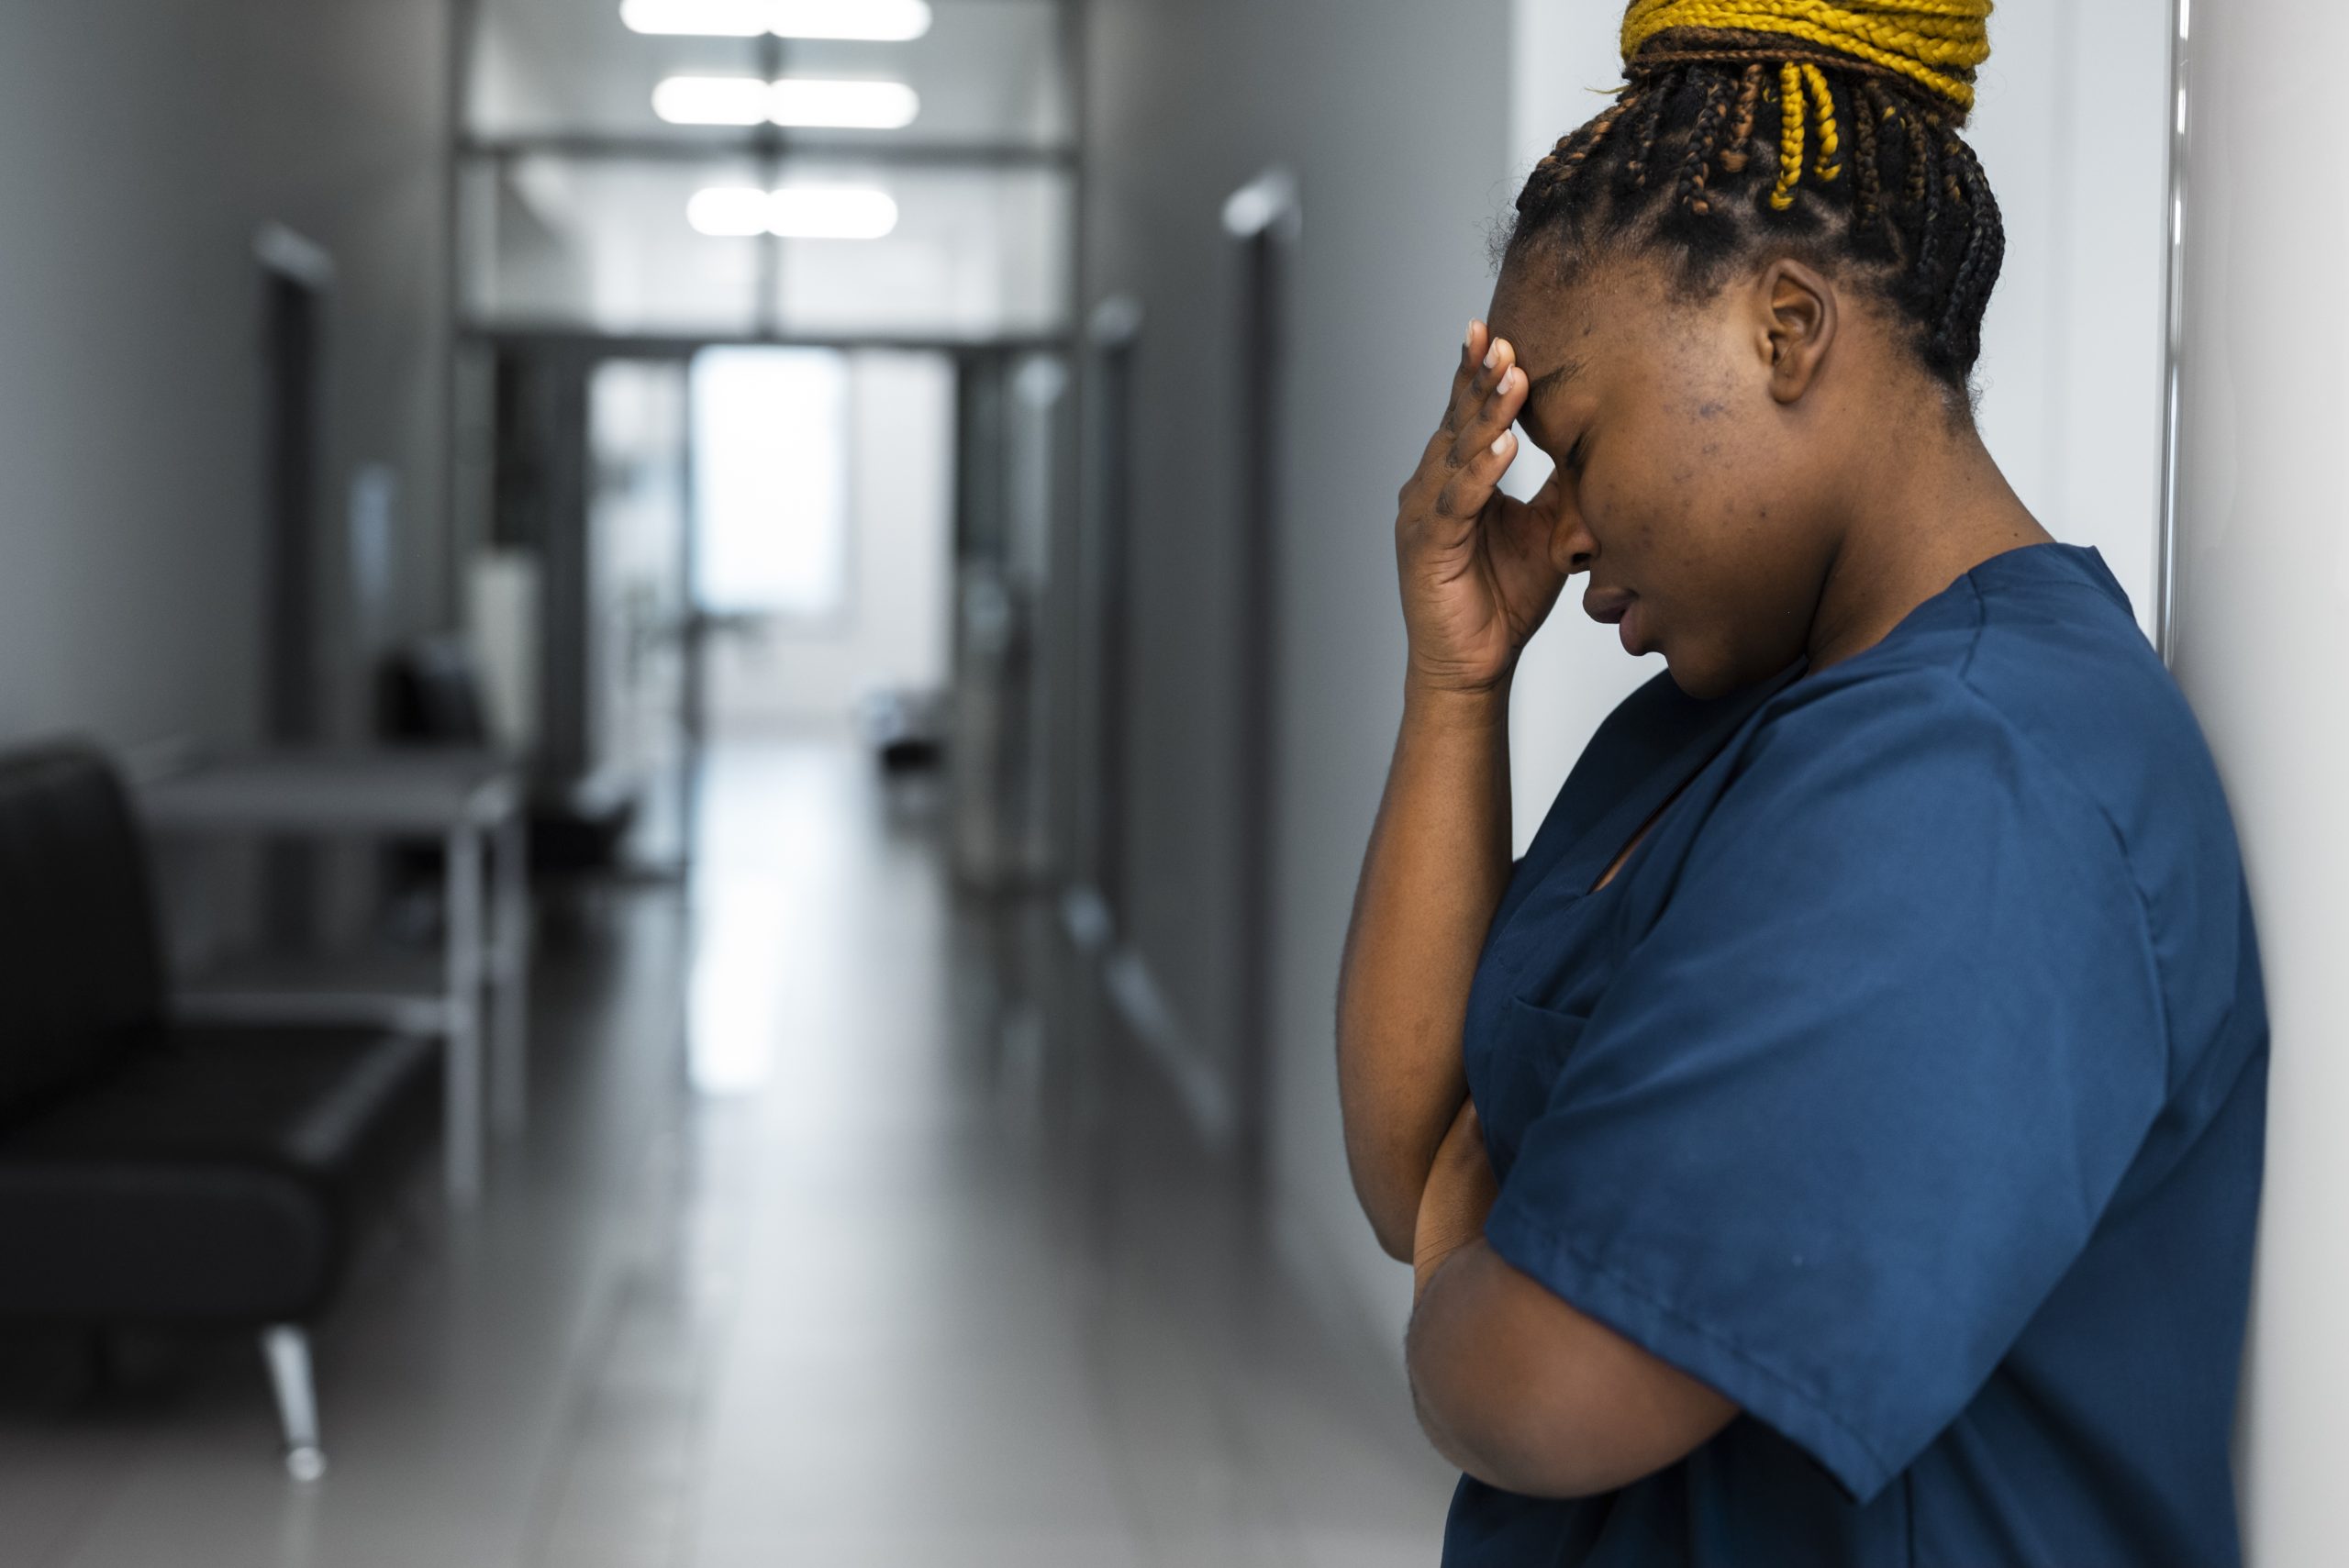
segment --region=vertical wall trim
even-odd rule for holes
[[[1233,784],[1240,884],[1231,937],[1236,996],[1232,1091],[1239,1109],[1244,1180],[1259,1184],[1269,1167],[1277,900],[1275,815],[1279,798],[1278,694],[1283,677],[1277,619],[1283,611],[1286,480],[1283,429],[1287,413],[1288,278],[1303,220],[1297,182],[1290,172],[1275,167],[1233,193],[1223,206],[1222,224],[1239,250],[1237,430],[1240,532],[1235,590],[1239,684],[1232,701],[1239,731]]]
[[[442,288],[440,419],[442,441],[440,539],[441,597],[434,617],[449,625],[462,625],[465,619],[470,562],[485,539],[465,537],[462,464],[464,443],[457,328],[465,313],[463,171],[460,154],[467,131],[474,39],[479,22],[479,0],[449,0],[445,11],[444,144],[440,160],[443,231],[440,257]]]
[[[2156,647],[2165,662],[2174,663],[2176,652],[2176,563],[2179,489],[2179,439],[2183,393],[2185,245],[2189,170],[2188,124],[2190,105],[2188,50],[2191,0],[2170,0],[2171,28],[2167,205],[2164,228],[2167,238],[2164,289],[2165,351],[2163,379],[2164,411],[2161,441],[2160,508],[2156,556]]]

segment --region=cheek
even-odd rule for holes
[[[1788,548],[1777,509],[1747,495],[1709,496],[1710,504],[1692,516],[1684,581],[1699,614],[1725,644],[1756,650],[1781,641],[1798,606],[1797,552]]]
[[[1656,523],[1659,534],[1713,536],[1720,533],[1744,491],[1753,457],[1734,421],[1698,412],[1698,406],[1675,398],[1645,412],[1645,417],[1627,419],[1603,450],[1604,463],[1595,463],[1585,482],[1595,513]]]
[[[1614,559],[1642,592],[1658,596],[1690,595],[1709,598],[1731,588],[1768,555],[1769,519],[1742,490],[1734,474],[1675,460],[1642,482],[1594,484],[1586,493],[1590,526],[1605,554]]]
[[[1714,587],[1733,592],[1766,577],[1776,558],[1785,518],[1770,499],[1768,454],[1756,450],[1750,436],[1730,421],[1698,419],[1675,428],[1670,439],[1658,443],[1653,479],[1659,498],[1657,540],[1679,569]]]

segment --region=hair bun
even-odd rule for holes
[[[1962,117],[1974,106],[1976,70],[1991,57],[1987,28],[1995,0],[1631,0],[1622,27],[1621,46],[1627,66],[1663,34],[1686,32],[1701,36],[1665,39],[1661,50],[1671,56],[1688,51],[1706,58],[1757,58],[1753,49],[1766,39],[1786,39],[1905,79],[1954,106]]]

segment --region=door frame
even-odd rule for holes
[[[1268,1175],[1277,941],[1278,713],[1282,671],[1277,628],[1282,598],[1285,437],[1291,296],[1287,287],[1303,217],[1297,182],[1276,166],[1235,191],[1223,206],[1222,222],[1238,258],[1238,285],[1234,302],[1238,395],[1234,401],[1238,540],[1234,600],[1237,634],[1234,768],[1239,883],[1230,952],[1235,982],[1234,1100],[1243,1178],[1261,1184]]]

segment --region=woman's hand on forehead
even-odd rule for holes
[[[1555,506],[1554,491],[1530,506],[1502,495],[1497,486],[1519,453],[1519,438],[1512,427],[1524,409],[1531,384],[1509,343],[1478,321],[1468,328],[1442,421],[1398,499],[1397,547],[1414,677],[1445,689],[1488,690],[1508,677],[1521,649],[1549,613],[1565,579],[1550,562],[1548,544]]]

